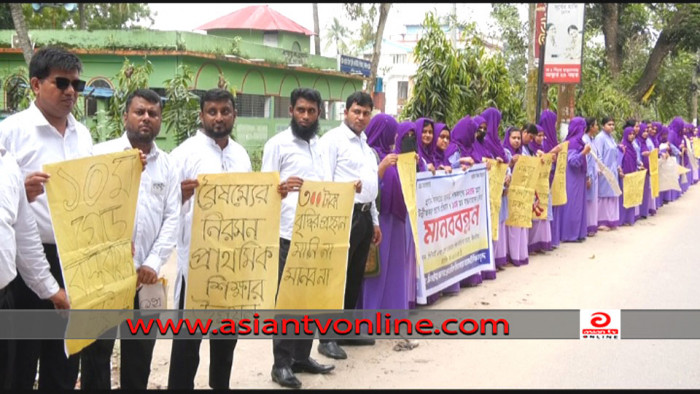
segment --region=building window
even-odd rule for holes
[[[405,54],[396,54],[392,55],[392,63],[395,64],[403,64],[407,63],[407,55]]]
[[[28,92],[29,86],[25,78],[18,75],[14,75],[7,80],[4,90],[5,92],[5,109],[9,112],[15,112],[19,110],[20,104]]]
[[[300,52],[302,51],[301,48],[300,44],[296,41],[295,40],[292,46],[292,51]]]
[[[278,33],[276,32],[264,32],[263,41],[263,45],[274,47],[278,47]]]
[[[270,113],[269,108],[270,100],[271,99],[263,95],[249,94],[238,93],[236,99],[237,115],[243,117],[249,117],[262,118],[269,117]]]
[[[107,99],[113,95],[113,87],[107,79],[101,78],[94,78],[86,87],[84,93],[86,114],[88,117],[93,116],[97,113],[98,107],[98,99]]]
[[[289,97],[283,97],[279,96],[274,98],[274,118],[290,118],[289,111],[289,107],[291,104]]]
[[[408,97],[408,81],[398,81],[398,85],[397,90],[398,90],[398,94],[397,98],[399,102],[399,104],[402,104]]]

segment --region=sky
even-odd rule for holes
[[[170,30],[193,31],[199,26],[217,18],[251,5],[262,5],[267,3],[231,3],[226,4],[198,3],[171,4],[165,3],[150,3],[149,7],[153,12],[155,22],[151,28],[158,30]],[[401,33],[404,24],[421,24],[427,11],[436,10],[439,16],[451,14],[453,7],[453,3],[394,3],[390,10],[385,31],[384,38],[388,39],[391,35]],[[490,16],[491,3],[468,4],[456,3],[457,14],[460,21],[477,21],[477,29],[483,33],[493,32],[495,23]],[[339,18],[344,25],[349,26],[353,25],[346,16],[343,7],[343,3],[319,3],[319,15],[322,43],[322,56],[335,56],[335,49],[332,45],[326,51],[323,40],[327,29],[334,17]],[[268,3],[270,7],[305,27],[313,31],[313,16],[312,3]],[[517,4],[522,22],[527,20],[527,4]]]

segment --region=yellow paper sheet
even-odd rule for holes
[[[691,148],[691,144],[690,140],[686,137],[684,137],[685,139],[686,145],[688,149],[689,164],[690,164],[692,171],[696,171],[698,168],[698,160],[694,150],[694,145],[692,145],[692,150]]]
[[[307,309],[336,310],[343,309],[346,281],[347,261],[355,192],[353,183],[304,181],[300,191],[290,249],[281,281],[276,305],[277,309]]]
[[[549,175],[551,170],[553,158],[553,154],[545,154],[540,162],[539,175],[535,189],[537,197],[536,203],[533,207],[533,220],[544,220],[548,219],[548,209],[550,189],[549,180]],[[544,163],[541,163],[543,159]]]
[[[491,222],[492,240],[497,242],[499,235],[499,217],[502,200],[503,187],[508,167],[508,165],[504,163],[500,163],[493,159],[484,158],[484,161],[491,163],[490,168],[488,172],[489,180],[490,206],[491,210]]]
[[[680,175],[682,176],[690,172],[691,170],[680,165],[678,165],[677,168],[678,175]],[[687,181],[686,181],[682,183],[687,183]]]
[[[659,166],[658,149],[655,149],[650,152],[649,159],[650,184],[652,197],[654,198],[658,197],[659,193]]]
[[[558,206],[563,205],[567,203],[566,184],[566,171],[568,156],[568,148],[569,142],[567,141],[561,143],[562,149],[557,156],[555,174],[553,180],[551,192],[552,197],[552,206]]]
[[[693,137],[693,143],[692,143],[694,155],[696,158],[700,158],[700,138],[696,137]]]
[[[659,159],[659,188],[661,192],[670,190],[681,191],[679,182],[678,169],[679,165],[677,164],[676,159],[672,157]]]
[[[644,186],[647,170],[641,170],[631,173],[625,174],[623,181],[623,207],[626,209],[640,205],[643,200]]]
[[[515,165],[508,193],[508,217],[505,224],[513,227],[532,228],[532,207],[534,199],[535,187],[539,178],[540,158],[536,157],[520,156]]]
[[[616,197],[621,195],[622,191],[619,186],[619,183],[617,175],[610,171],[610,170],[596,155],[592,150],[590,154],[591,154],[594,159],[601,174],[610,186],[614,193]]]
[[[417,215],[416,192],[416,154],[411,152],[398,155],[397,168],[401,185],[401,188],[407,209],[413,236],[416,256],[420,256],[418,242],[414,241],[418,239]],[[418,259],[416,259],[416,264],[419,264]]]
[[[191,233],[190,255],[185,304],[185,309],[274,309],[277,286],[279,258],[279,236],[281,197],[277,191],[280,175],[276,173],[237,173],[203,174],[198,176],[199,186],[194,197],[194,208]]]
[[[44,165],[43,170],[52,176],[46,184],[46,192],[67,292],[73,309],[133,309],[136,283],[136,276],[131,250],[131,243],[142,167],[138,151],[132,150]],[[95,339],[79,340],[65,340],[67,354],[75,354]],[[66,336],[76,338],[76,332],[86,327],[86,322],[70,319]],[[93,322],[91,328],[105,331],[120,322]]]

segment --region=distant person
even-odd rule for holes
[[[618,157],[623,153],[618,150],[616,141],[614,139],[613,134],[615,127],[615,121],[610,117],[605,117],[601,120],[602,130],[594,139],[594,144],[596,152],[603,163],[615,178],[616,183],[620,172],[618,162]],[[605,177],[601,176],[598,179],[598,225],[600,230],[611,230],[616,228],[619,223],[619,200],[623,196],[616,196],[611,186]]]

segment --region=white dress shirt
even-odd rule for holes
[[[367,143],[367,138],[363,130],[358,137],[343,121],[340,126],[326,132],[319,140],[319,150],[324,161],[325,179],[329,181],[340,182],[354,182],[359,179],[362,183],[362,193],[355,193],[354,203],[371,203],[371,211],[372,221],[375,226],[379,226],[378,215],[375,202],[378,192],[378,167],[377,158],[371,147]]]
[[[16,159],[21,171],[23,179],[30,173],[43,170],[42,165],[90,156],[92,149],[92,138],[88,129],[83,125],[76,121],[72,114],[68,114],[68,124],[63,137],[46,119],[33,101],[29,108],[16,114],[10,116],[0,123],[0,142]],[[42,243],[55,244],[55,239],[46,194],[42,192],[30,206],[33,210]]]
[[[201,130],[185,141],[170,153],[170,159],[178,168],[178,182],[188,179],[197,179],[198,174],[209,174],[231,172],[252,172],[252,167],[248,153],[241,145],[229,138],[228,144],[223,150],[216,144],[215,140],[209,137]],[[179,233],[177,239],[178,272],[175,289],[175,303],[179,302],[182,278],[187,277],[189,262],[189,251],[194,203],[194,195],[181,206]]]
[[[27,202],[23,178],[15,159],[0,144],[0,289],[4,288],[16,277],[18,269],[28,287],[44,300],[58,293],[59,286],[50,271],[50,267],[42,248],[35,220]]]
[[[181,197],[180,184],[176,168],[166,153],[161,150],[153,143],[150,153],[146,157],[147,163],[141,175],[133,239],[135,251],[134,260],[135,269],[139,269],[144,264],[158,273],[175,248],[180,216]],[[125,133],[121,137],[95,145],[92,151],[94,155],[119,152],[133,148]]]
[[[280,181],[285,181],[293,175],[304,180],[319,181],[323,180],[324,173],[320,153],[318,149],[318,137],[314,136],[309,142],[295,136],[290,127],[270,138],[264,146],[261,172],[280,172]],[[296,208],[298,201],[298,192],[290,192],[282,201],[281,207],[280,230],[280,237],[291,241]]]

